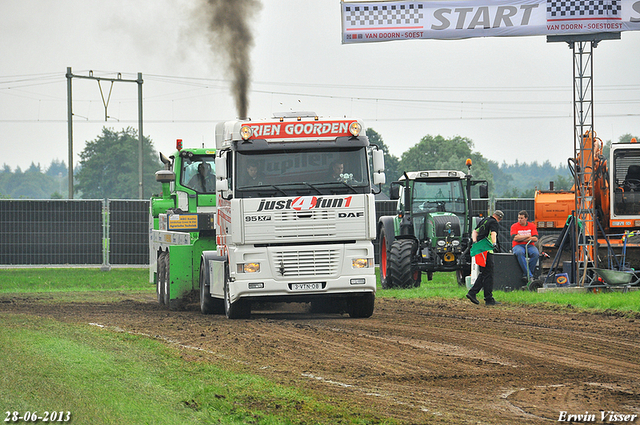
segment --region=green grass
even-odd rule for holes
[[[1,314],[0,343],[4,352],[0,359],[0,401],[3,411],[32,412],[70,412],[74,424],[270,424],[353,424],[392,423],[350,405],[316,396],[301,389],[276,384],[258,376],[226,369],[202,358],[206,353],[192,353],[189,358],[178,349],[145,337],[107,331],[87,325],[74,325],[32,316]]]
[[[628,312],[640,312],[640,291],[631,291],[627,293],[616,291],[604,291],[596,293],[585,290],[581,292],[532,292],[524,290],[507,292],[501,291],[495,291],[494,296],[498,301],[522,305],[527,304],[570,306],[578,308],[601,311],[607,311],[614,310],[624,314]],[[377,297],[389,297],[401,299],[424,298],[464,299],[467,291],[466,287],[458,287],[454,273],[434,273],[432,282],[423,277],[421,287],[408,289],[379,289]],[[483,297],[481,291],[479,298]]]
[[[0,269],[0,293],[11,293],[18,292],[22,293],[45,292],[121,291],[125,290],[129,291],[154,290],[153,286],[148,283],[148,269],[132,268],[115,268],[108,271],[102,271],[98,268],[19,268],[17,269]]]

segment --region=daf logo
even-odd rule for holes
[[[353,218],[362,217],[364,216],[364,212],[360,211],[361,212],[342,212],[338,213],[338,218]]]

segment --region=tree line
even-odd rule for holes
[[[381,135],[372,129],[367,129],[366,133],[371,143],[380,147],[384,151],[387,182],[383,188],[383,193],[388,194],[389,184],[401,177],[404,171],[435,170],[457,170],[467,172],[466,159],[470,158],[473,164],[470,171],[474,179],[488,181],[492,198],[533,198],[536,189],[549,189],[549,182],[553,182],[556,190],[568,190],[573,186],[573,180],[567,164],[552,165],[549,161],[528,163],[507,164],[488,159],[474,149],[473,140],[460,136],[448,137],[427,135],[399,157],[391,154]],[[120,131],[104,127],[101,134],[94,140],[88,141],[80,156],[79,164],[74,168],[74,198],[85,199],[138,199],[138,138],[136,129],[129,127]],[[45,169],[33,163],[25,172],[18,167],[13,171],[6,163],[0,170],[0,197],[11,199],[68,199],[68,169],[64,162],[56,159]],[[155,181],[155,172],[163,167],[150,138],[143,137],[143,186],[145,199],[161,191],[160,184]],[[633,136],[628,134],[620,137],[619,143],[628,143]],[[603,153],[607,159],[611,141],[605,144]]]

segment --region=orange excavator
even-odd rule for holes
[[[604,158],[602,141],[593,132],[586,132],[583,136],[583,141],[578,157],[569,159],[569,167],[577,183],[570,191],[538,190],[535,195],[535,221],[540,233],[547,234],[539,239],[539,249],[550,256],[541,262],[541,269],[548,269],[558,250],[558,235],[568,221],[568,218],[580,208],[579,203],[584,202],[595,214],[584,222],[586,235],[597,235],[597,244],[593,244],[587,261],[594,262],[596,267],[640,270],[640,143],[634,138],[628,143],[612,143],[608,160]],[[564,251],[562,260],[570,260],[572,253]],[[587,157],[593,154],[593,161]],[[585,258],[576,258],[578,262]]]

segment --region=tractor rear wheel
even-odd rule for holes
[[[389,275],[394,287],[409,288],[414,287],[416,282],[416,273],[412,268],[411,262],[415,244],[414,240],[406,239],[402,239],[393,241],[388,259],[388,267]],[[419,278],[421,272],[417,271],[418,276]]]
[[[379,243],[379,260],[381,287],[387,289],[393,287],[393,283],[390,279],[389,274],[388,256],[389,254],[387,250],[387,236],[383,226],[380,230]]]

